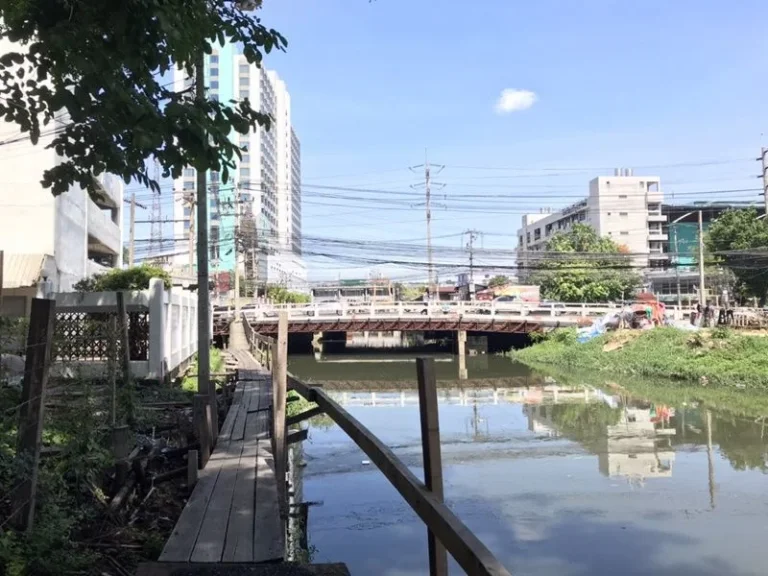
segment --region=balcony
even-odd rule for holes
[[[648,212],[647,222],[668,222],[668,217],[660,212],[656,213],[657,212]]]
[[[100,196],[96,201],[99,206],[114,208],[120,208],[122,201],[122,183],[119,178],[111,174],[103,173],[99,176],[94,178],[97,184],[98,191]]]
[[[86,276],[91,277],[98,274],[100,275],[109,272],[110,268],[102,265],[90,259],[88,259],[86,263]]]
[[[649,230],[649,241],[668,241],[668,235],[660,230]]]
[[[112,218],[91,200],[89,200],[87,210],[87,224],[88,244],[89,250],[102,253],[119,254],[121,249],[121,230],[119,225],[111,219]]]
[[[649,260],[669,260],[669,254],[665,253],[661,251],[653,251],[653,250],[649,252],[648,256]]]

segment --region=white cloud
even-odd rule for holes
[[[517,111],[521,111],[531,108],[536,102],[539,99],[535,92],[529,90],[508,88],[503,90],[496,104],[495,109],[498,114],[505,114]]]

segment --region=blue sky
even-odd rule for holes
[[[758,0],[726,2],[711,0],[539,0],[532,2],[501,0],[458,1],[394,0],[265,0],[261,18],[288,38],[288,51],[269,55],[266,61],[286,82],[292,97],[292,120],[302,142],[305,235],[378,241],[416,240],[425,237],[422,208],[388,210],[382,201],[364,204],[323,198],[313,186],[358,187],[405,193],[417,179],[406,167],[423,162],[426,147],[431,161],[447,165],[437,179],[448,184],[439,195],[450,208],[435,210],[434,236],[447,236],[472,227],[487,232],[484,246],[513,249],[521,212],[565,205],[586,194],[588,181],[614,167],[633,167],[637,174],[660,175],[667,199],[674,192],[694,201],[693,191],[706,191],[699,199],[758,199],[757,193],[714,195],[715,190],[757,187],[759,146],[768,144],[768,74],[766,70],[768,5]],[[358,276],[366,270],[341,263],[316,263],[311,277]],[[466,213],[449,205],[478,194],[508,196],[498,200],[475,200],[483,212]],[[519,90],[506,100],[516,110],[500,113],[496,106],[504,90]],[[434,243],[458,246],[458,237]]]

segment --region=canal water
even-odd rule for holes
[[[468,357],[469,380],[459,381],[454,357],[437,356],[441,432],[446,503],[515,575],[548,576],[716,576],[755,576],[768,574],[768,426],[759,413],[710,409],[682,396],[674,405],[619,394],[599,381],[562,384],[499,356]],[[428,573],[425,527],[379,471],[338,427],[322,416],[309,422],[309,440],[302,444],[299,496],[310,504],[307,531],[312,562],[344,561],[355,575],[415,576]],[[289,369],[300,378],[332,383],[332,395],[395,452],[419,477],[423,477],[414,356],[395,354],[364,354],[359,357],[293,357]],[[464,573],[453,563],[450,574]]]

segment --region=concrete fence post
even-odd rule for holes
[[[148,377],[152,380],[163,381],[165,376],[164,363],[164,358],[166,346],[165,338],[166,336],[166,320],[164,306],[164,300],[165,292],[163,280],[156,278],[150,279],[149,292],[149,372]]]

